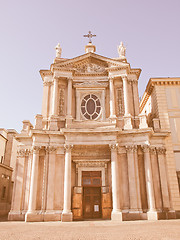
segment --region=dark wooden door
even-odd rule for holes
[[[84,187],[83,202],[83,214],[85,219],[101,218],[101,188],[99,187]]]

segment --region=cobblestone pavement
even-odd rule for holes
[[[180,220],[163,220],[165,221],[150,222],[146,221],[124,222],[119,223],[110,221],[89,221],[61,223],[62,222],[46,222],[36,223],[14,222],[0,222],[0,240],[72,240],[112,240],[110,239],[123,240],[180,240]]]

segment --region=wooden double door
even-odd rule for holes
[[[102,214],[101,199],[101,172],[99,171],[83,171],[82,173],[83,193],[83,218],[86,219],[101,218]]]
[[[83,199],[83,217],[84,219],[88,219],[101,218],[102,214],[101,207],[101,188],[99,187],[84,187]]]

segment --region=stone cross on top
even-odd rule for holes
[[[88,37],[89,39],[89,43],[92,43],[92,37],[96,37],[96,35],[93,35],[90,30],[89,32],[86,36],[85,34],[84,37]]]

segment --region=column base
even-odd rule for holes
[[[124,116],[124,130],[129,130],[133,129],[132,123],[132,119],[131,115],[126,115],[128,116]]]
[[[122,212],[123,217],[123,221],[127,221],[142,220],[147,220],[147,214],[142,212],[143,211],[137,211],[139,210],[135,211],[136,210],[132,211],[128,211]]]
[[[8,215],[8,221],[24,221],[25,219],[25,213],[22,213],[22,211],[10,211]]]
[[[113,115],[109,117],[111,123],[116,124],[117,117],[114,115]]]
[[[35,212],[27,212],[25,215],[25,222],[39,222],[43,221],[43,213],[38,212],[34,211]]]
[[[53,210],[48,210],[50,211],[47,210],[44,214],[44,219],[43,217],[44,221],[60,221],[61,219],[61,212]]]
[[[61,221],[64,222],[69,222],[73,221],[73,216],[72,212],[68,212],[70,213],[62,213],[61,217]]]
[[[73,120],[72,116],[67,116],[66,119],[66,125],[65,123],[66,127],[68,127],[72,124],[72,120]]]
[[[149,221],[154,220],[154,221],[158,220],[158,213],[155,211],[151,211],[147,212],[147,220],[151,220]]]
[[[118,211],[114,212],[116,211],[112,211],[111,214],[111,220],[114,221],[122,221],[122,212]]]
[[[50,119],[49,128],[49,130],[54,131],[58,131],[58,117],[52,115]]]

